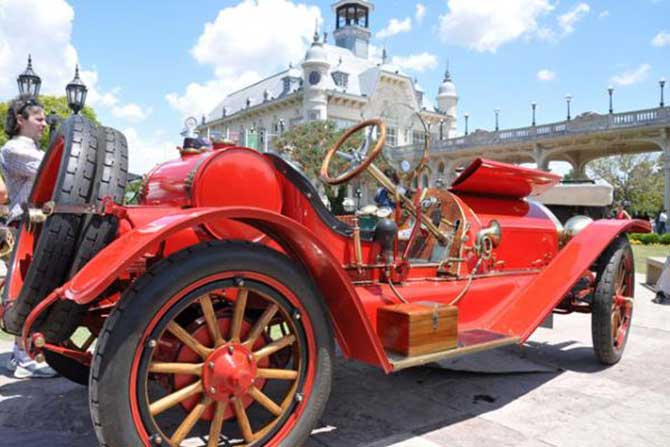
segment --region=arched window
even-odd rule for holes
[[[438,166],[438,174],[443,175],[445,171],[445,166],[444,162],[440,162]]]

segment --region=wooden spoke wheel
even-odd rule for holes
[[[94,420],[101,428],[98,432],[101,444],[110,446],[141,445],[150,442],[173,446],[192,445],[291,446],[302,445],[322,412],[330,388],[332,353],[332,335],[317,293],[302,271],[285,257],[267,248],[242,243],[217,243],[190,248],[169,259],[139,281],[135,291],[122,298],[118,308],[108,320],[96,352],[91,383],[91,401]]]
[[[601,257],[598,264],[599,271],[596,289],[593,301],[592,324],[592,334],[595,353],[599,360],[605,364],[613,364],[619,361],[623,353],[631,327],[634,299],[634,263],[632,250],[628,241],[625,237],[619,237],[606,251]]]

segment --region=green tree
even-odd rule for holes
[[[664,179],[662,173],[660,157],[656,154],[641,154],[639,155],[624,155],[594,160],[588,166],[589,174],[595,179],[603,179],[612,185],[614,189],[614,198],[615,202],[627,201],[631,203],[631,214],[647,214],[651,216],[655,215],[662,206],[663,200],[663,185]]]
[[[62,119],[67,118],[71,113],[67,104],[67,100],[65,96],[51,96],[45,95],[39,97],[39,102],[44,105],[45,114],[47,115],[53,111]],[[6,118],[8,111],[10,101],[0,103],[0,147],[4,145],[7,140],[7,137],[4,131]],[[85,106],[81,113],[89,119],[98,124],[96,113],[91,107]],[[49,142],[48,140],[49,136],[47,130],[42,137],[39,145],[42,150],[46,150]]]
[[[298,162],[302,167],[304,173],[313,183],[320,182],[319,171],[327,150],[334,144],[344,131],[338,130],[334,121],[313,121],[292,128],[274,140],[273,145],[278,152],[290,154],[291,159]],[[322,182],[325,193],[331,205],[331,211],[335,214],[345,214],[343,203],[346,196],[346,184],[333,187]],[[333,161],[338,164],[339,159]]]

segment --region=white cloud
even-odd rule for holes
[[[541,81],[551,81],[555,79],[557,74],[553,71],[548,69],[542,69],[537,72],[537,79]]]
[[[203,83],[190,83],[183,93],[170,93],[165,97],[170,105],[184,114],[199,116],[203,113],[208,113],[229,93],[279,69],[284,68],[287,62],[302,59],[314,32],[315,22],[323,23],[320,8],[286,0],[245,0],[235,6],[222,9],[213,22],[207,23],[195,46],[191,50],[191,54],[199,63],[212,66],[215,78]]]
[[[416,6],[415,19],[417,23],[417,24],[421,24],[426,14],[426,6],[421,3],[417,3]]]
[[[437,57],[431,53],[423,52],[425,53],[409,55],[405,57],[401,56],[393,56],[390,63],[403,69],[422,72],[428,69],[432,69],[436,67],[438,63]]]
[[[122,130],[127,139],[129,150],[129,169],[132,173],[141,175],[146,173],[157,164],[174,158],[178,155],[176,150],[177,144],[166,139],[164,131],[157,131],[151,136],[147,137],[145,136],[141,137],[135,128],[129,127]]]
[[[464,46],[479,52],[494,52],[501,46],[524,36],[530,37],[535,36],[541,29],[538,22],[540,18],[553,10],[554,6],[547,0],[447,0],[449,11],[439,17],[439,24],[440,36],[443,42]]]
[[[636,69],[632,69],[611,77],[610,80],[611,83],[618,86],[627,86],[635,84],[644,81],[648,76],[651,70],[651,66],[648,64],[643,64]]]
[[[601,19],[608,17],[609,17],[610,13],[608,10],[602,10],[604,11],[600,12],[598,17]]]
[[[411,31],[412,27],[412,21],[410,17],[408,17],[403,20],[401,20],[394,18],[391,19],[388,24],[385,28],[376,33],[376,38],[381,39],[387,38],[402,33]]]
[[[670,32],[664,31],[660,31],[652,40],[652,45],[656,47],[663,47],[670,46]]]
[[[143,121],[149,117],[153,111],[152,108],[147,108],[145,109],[138,105],[133,103],[130,103],[123,106],[112,107],[112,113],[115,117],[119,118],[124,119],[130,122],[139,122]]]
[[[564,35],[574,32],[576,23],[583,19],[591,10],[590,6],[586,3],[580,3],[573,8],[573,9],[566,13],[558,17],[558,23]]]

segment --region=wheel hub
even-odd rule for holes
[[[216,349],[207,359],[204,366],[202,380],[207,395],[215,400],[227,402],[232,397],[243,397],[256,382],[257,368],[257,363],[250,350],[238,343],[228,343]]]

